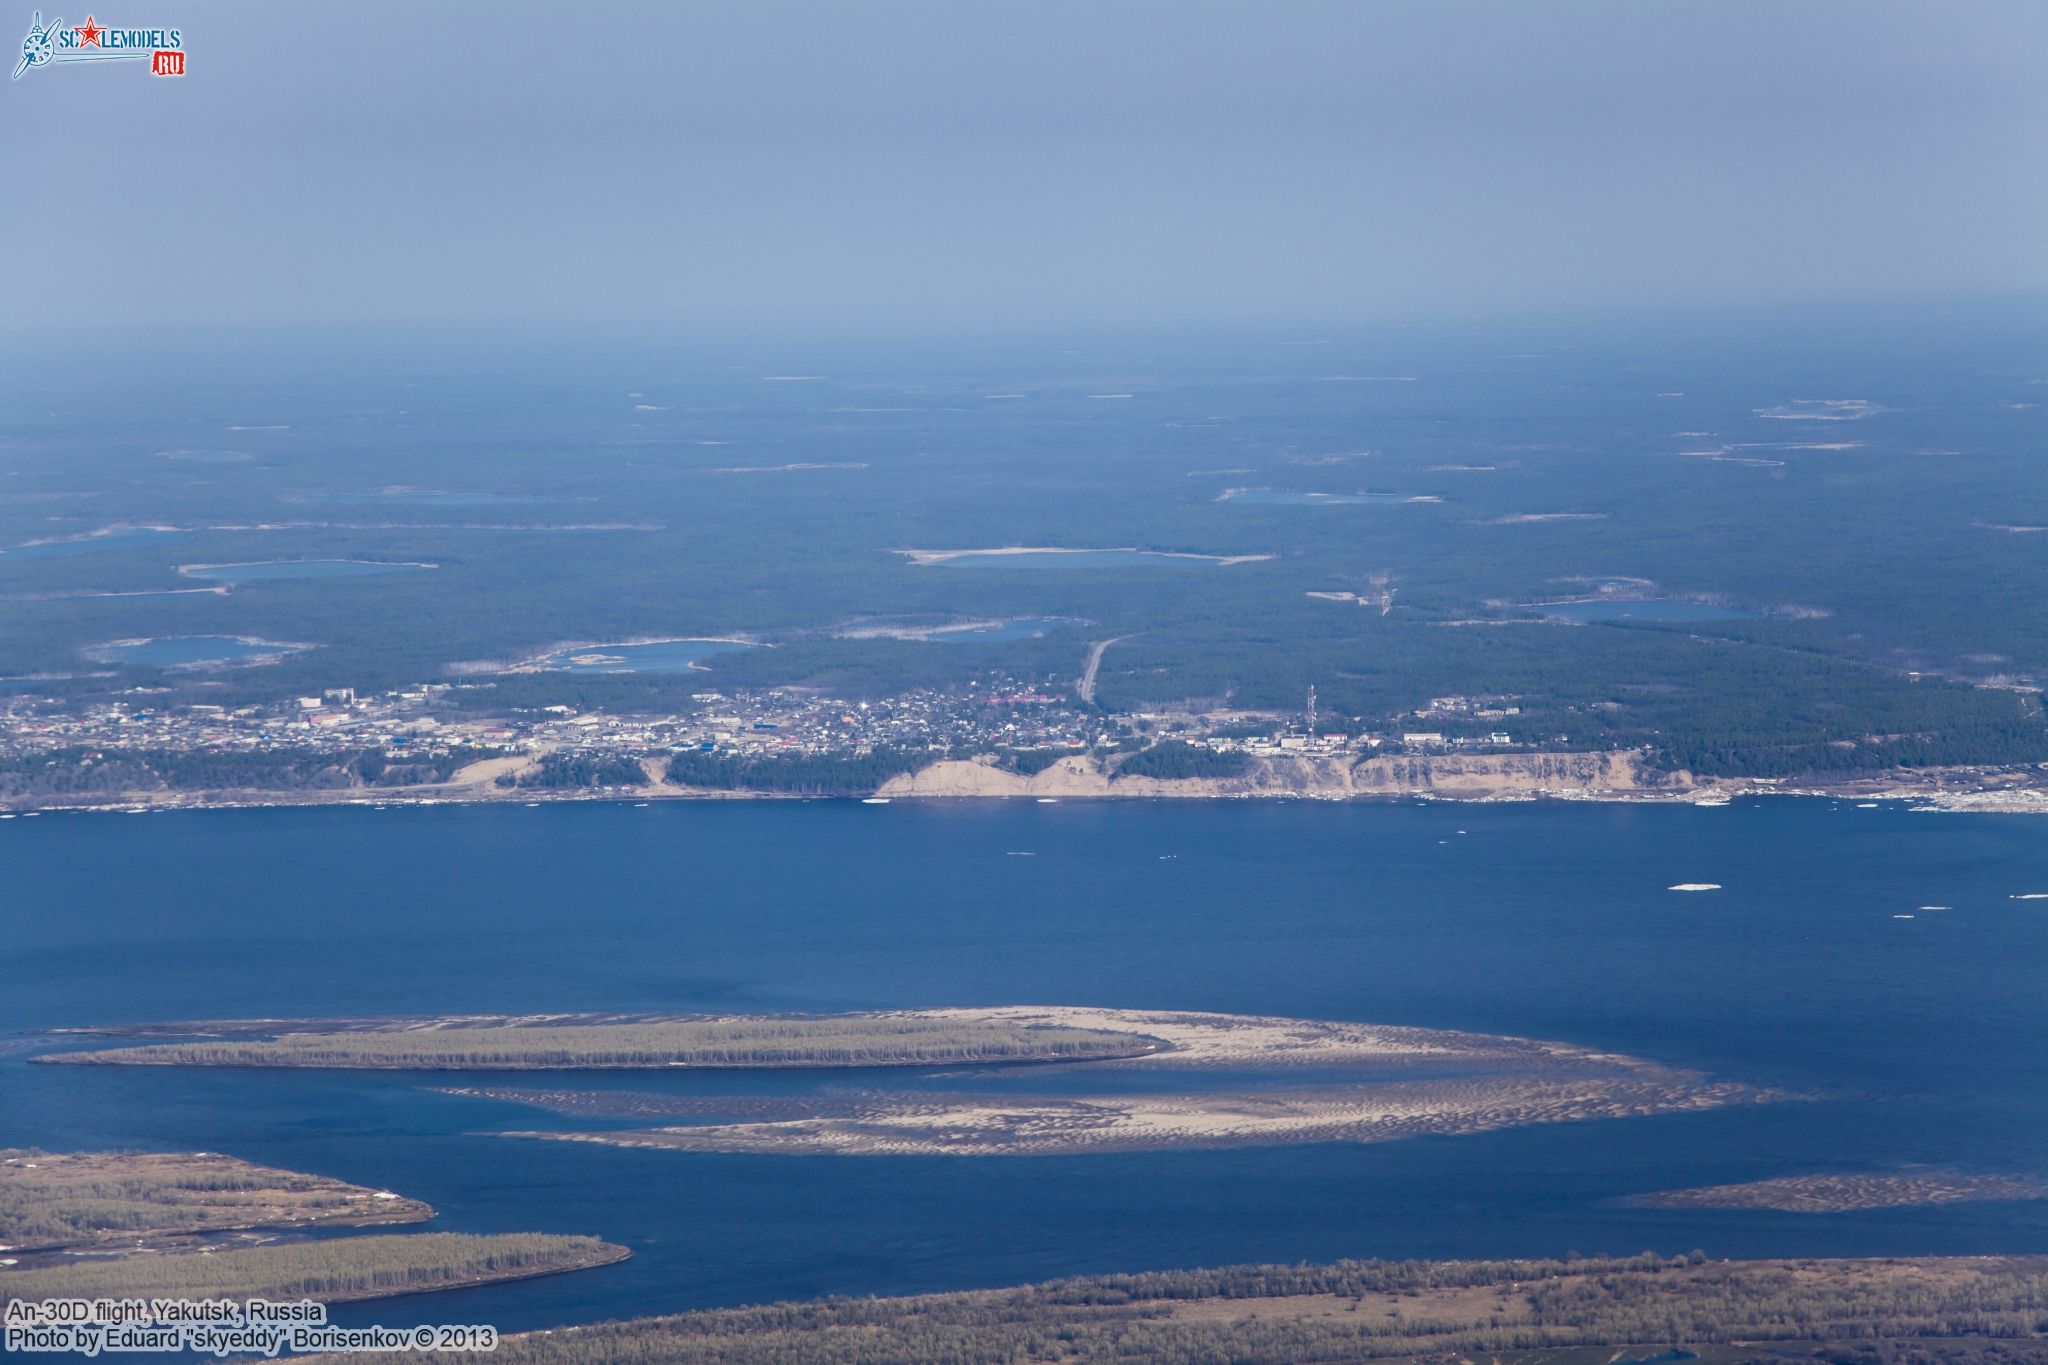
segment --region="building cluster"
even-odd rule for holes
[[[159,689],[141,689],[69,709],[27,695],[0,702],[0,755],[72,749],[310,753],[380,751],[441,756],[457,749],[642,755],[687,749],[730,750],[750,755],[863,753],[881,749],[942,753],[983,749],[1090,749],[1122,740],[1126,727],[1047,684],[996,676],[953,690],[920,689],[880,699],[857,701],[796,689],[694,694],[692,710],[674,715],[616,714],[557,705],[492,713],[472,696],[477,684],[439,684],[364,696],[346,687],[266,705],[170,704]]]
[[[1266,756],[1326,756],[1513,744],[1507,731],[1447,738],[1442,730],[1415,728],[1362,734],[1356,724],[1306,713],[1146,713],[1110,715],[1084,704],[1055,682],[992,674],[950,689],[922,688],[878,699],[850,700],[799,688],[695,693],[690,711],[665,715],[580,712],[567,704],[494,711],[478,693],[490,684],[439,683],[371,695],[342,687],[273,704],[234,707],[176,702],[162,689],[140,689],[69,709],[26,695],[0,701],[0,756],[78,749],[236,752],[349,753],[380,750],[392,758],[539,752],[644,757],[695,749],[752,757],[854,755],[883,750],[959,755],[1034,750],[1084,752],[1173,739],[1221,751]],[[1511,698],[1436,698],[1415,716],[1470,722],[1518,715]]]
[[[1481,721],[1501,722],[1523,714],[1517,697],[1496,695],[1463,696],[1454,695],[1433,698],[1423,707],[1411,712],[1414,719],[1426,722],[1448,722],[1464,726]],[[1506,729],[1495,728],[1484,735],[1473,734],[1448,735],[1439,729],[1418,728],[1401,730],[1399,739],[1404,748],[1426,751],[1439,749],[1513,746],[1516,738]]]
[[[496,748],[513,732],[503,725],[451,717],[446,708],[450,685],[435,684],[359,698],[353,689],[341,688],[276,704],[229,707],[207,704],[166,704],[161,689],[140,689],[72,709],[58,709],[29,696],[0,703],[0,756],[79,748],[133,751],[248,753],[345,753],[380,749],[392,755],[443,756],[459,748]]]
[[[557,750],[635,753],[697,749],[732,751],[749,756],[857,754],[883,750],[935,753],[1056,748],[1079,752],[1119,740],[1124,729],[1117,720],[1077,704],[1050,686],[999,677],[975,680],[958,690],[919,689],[879,699],[854,701],[800,689],[693,693],[696,711],[674,716],[631,716],[597,712],[579,714],[568,706],[547,706],[534,716],[517,720],[522,738]]]

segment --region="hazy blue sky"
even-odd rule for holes
[[[0,326],[153,321],[650,316],[688,321],[982,322],[1350,319],[1684,302],[2032,291],[2048,287],[2048,5],[2038,0],[1425,0],[1245,0],[938,0],[625,4],[44,2],[45,17],[184,28],[190,75],[156,80],[130,64],[37,69],[0,88]],[[10,72],[34,0],[0,14]]]

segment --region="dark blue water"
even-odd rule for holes
[[[1615,1207],[1618,1195],[1819,1170],[1874,1171],[1920,1162],[1980,1171],[2048,1171],[2048,903],[2008,899],[2048,888],[2048,821],[1779,800],[1710,810],[1609,806],[1472,807],[1217,803],[925,804],[904,801],[323,809],[39,817],[0,822],[0,1030],[213,1016],[576,1009],[833,1010],[886,1006],[1055,1002],[1267,1013],[1474,1029],[1567,1040],[1816,1095],[1813,1101],[1370,1145],[1008,1159],[776,1157],[631,1151],[490,1137],[491,1129],[577,1127],[580,1121],[427,1090],[463,1076],[44,1068],[0,1052],[0,1145],[202,1148],[395,1189],[431,1201],[448,1229],[594,1232],[632,1247],[631,1262],[583,1274],[340,1311],[348,1321],[494,1321],[509,1328],[779,1297],[991,1285],[1074,1272],[1253,1260],[1707,1250],[1718,1255],[2048,1252],[2048,1203],[1985,1203],[1825,1216]],[[890,1079],[838,1072],[742,1076],[470,1077],[469,1082],[800,1095]],[[1665,891],[1687,880],[1724,884],[1708,896]]]

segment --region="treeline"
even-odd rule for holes
[[[120,750],[74,747],[46,752],[0,757],[0,798],[113,795],[131,792],[237,790],[301,791],[404,786],[445,782],[466,764],[494,756],[495,751],[476,749],[398,757],[381,750],[319,751],[303,748],[245,751]]]
[[[1865,734],[1855,738],[1828,739],[1825,733],[1761,729],[1754,718],[1730,716],[1727,730],[1695,731],[1669,739],[1653,749],[1662,767],[1715,776],[1791,777],[1959,765],[2012,765],[2048,762],[2048,730],[2030,697],[1993,693],[2009,704],[2007,715],[1967,714],[1923,718],[1938,728],[1923,733]]]
[[[596,1266],[626,1257],[626,1250],[591,1237],[538,1234],[479,1235],[423,1233],[353,1237],[194,1254],[127,1257],[36,1269],[0,1271],[0,1298],[37,1299],[65,1297],[262,1297],[272,1299],[314,1298],[331,1302],[421,1292]]]
[[[1111,710],[1146,710],[1184,698],[1228,699],[1237,708],[1294,711],[1313,682],[1325,713],[1374,728],[1429,729],[1462,735],[1507,730],[1518,744],[1553,750],[1648,747],[1663,766],[1717,776],[1792,776],[1912,767],[2048,762],[2048,723],[2037,698],[2023,692],[1979,687],[1930,676],[1918,678],[1831,651],[1810,622],[1717,622],[1685,631],[1647,626],[1506,626],[1452,630],[1398,616],[1347,622],[1343,636],[1291,638],[1285,651],[1243,640],[1220,628],[1148,633],[1108,651],[1098,683],[1098,700]],[[1523,714],[1466,723],[1414,719],[1412,710],[1430,696],[1512,695]]]
[[[1127,758],[1116,768],[1116,777],[1142,777],[1173,780],[1205,778],[1224,779],[1242,776],[1249,767],[1249,756],[1241,752],[1221,752],[1175,740],[1165,740]]]
[[[861,755],[801,755],[761,757],[697,750],[676,754],[666,767],[667,780],[674,784],[718,790],[744,790],[824,796],[863,796],[871,794],[892,777],[922,769],[938,757],[930,753],[880,749]]]
[[[500,778],[500,785],[514,784],[522,788],[556,789],[610,786],[640,786],[647,783],[647,775],[639,760],[627,756],[553,752],[544,756],[535,768],[512,779]]]
[[[988,1365],[1025,1360],[1155,1362],[1159,1365],[1290,1365],[1310,1361],[1521,1356],[1572,1347],[1703,1348],[1722,1343],[1872,1343],[1834,1356],[1861,1365],[1902,1365],[1919,1357],[1877,1346],[1902,1339],[1971,1337],[2010,1343],[2022,1359],[2039,1361],[2042,1314],[2048,1307],[2048,1258],[1709,1263],[1696,1252],[1688,1257],[1468,1263],[1348,1262],[1325,1266],[1262,1266],[1078,1278],[1025,1288],[880,1300],[835,1300],[694,1313],[511,1338],[493,1355],[455,1358],[499,1365],[562,1365],[598,1359],[614,1364]],[[1999,1357],[1931,1352],[1944,1365]]]
[[[384,750],[360,750],[329,754],[305,749],[251,752],[147,751],[140,759],[173,790],[205,790],[244,787],[287,789],[326,786],[398,786],[445,782],[466,764],[494,756],[495,750],[461,750],[438,755],[395,756]]]

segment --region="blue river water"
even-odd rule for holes
[[[343,1322],[491,1321],[509,1329],[765,1299],[995,1285],[1079,1272],[1261,1260],[1705,1250],[1714,1255],[2048,1252],[2048,1202],[1973,1203],[1825,1215],[1621,1207],[1631,1193],[1823,1171],[2048,1172],[2048,902],[2012,899],[2048,889],[2048,821],[1782,799],[1716,808],[1123,802],[1062,804],[769,802],[245,810],[144,815],[56,814],[0,822],[0,1145],[206,1149],[393,1189],[437,1206],[436,1228],[596,1233],[633,1249],[631,1261],[586,1273],[337,1310]],[[43,1029],[168,1019],[561,1010],[771,1011],[998,1003],[1070,1003],[1272,1014],[1471,1029],[1563,1040],[1804,1093],[1805,1101],[1377,1144],[1021,1158],[795,1157],[637,1151],[499,1137],[493,1131],[589,1123],[431,1088],[475,1083],[794,1096],[894,1082],[876,1073],[558,1076],[107,1069],[30,1066]]]

